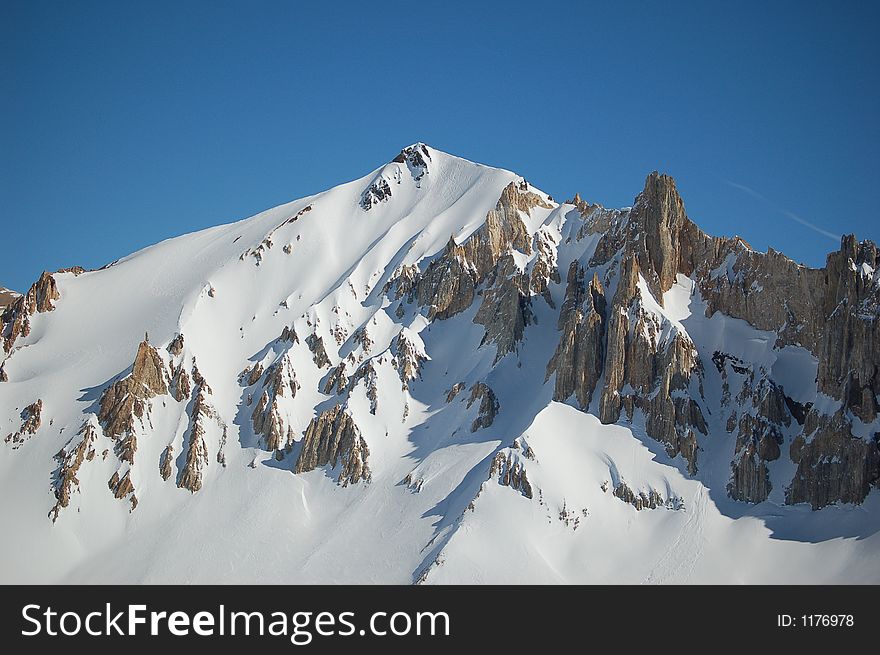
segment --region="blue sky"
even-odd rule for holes
[[[651,169],[675,176],[691,218],[712,234],[740,234],[759,250],[772,246],[807,264],[821,265],[843,231],[878,240],[877,182],[880,147],[879,2],[738,2],[357,2],[3,2],[0,6],[0,210],[2,214],[0,285],[24,290],[43,271],[77,264],[93,268],[167,237],[234,220],[360,176],[393,157],[402,146],[421,140],[442,150],[518,172],[558,199],[580,195],[608,206],[630,205]]]

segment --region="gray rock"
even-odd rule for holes
[[[302,448],[296,462],[294,471],[299,474],[329,465],[333,469],[339,468],[337,482],[343,486],[370,479],[370,471],[368,463],[369,449],[352,417],[339,405],[323,412],[311,421],[303,437]]]

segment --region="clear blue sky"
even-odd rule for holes
[[[856,232],[860,238],[880,239],[877,202],[880,125],[878,2],[426,2],[47,2],[1,0],[0,61],[2,140],[0,144],[0,284],[23,290],[44,270],[77,264],[93,268],[164,238],[237,219],[362,175],[393,157],[402,146],[418,140],[470,159],[514,170],[559,199],[580,195],[609,206],[631,205],[648,172],[657,168],[676,177],[690,216],[712,234],[741,234],[757,248],[772,246],[809,265],[821,265],[840,232]]]

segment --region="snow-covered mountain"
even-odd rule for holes
[[[230,224],[168,240],[90,272],[79,268],[44,275],[2,313],[0,388],[0,496],[0,579],[5,582],[542,582],[880,582],[880,514],[878,432],[880,277],[876,245],[845,236],[822,270],[802,267],[776,252],[756,253],[742,239],[708,237],[688,219],[672,178],[652,172],[632,208],[608,209],[576,198],[562,205],[512,172],[479,165],[417,143],[363,178]]]

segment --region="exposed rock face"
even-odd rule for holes
[[[196,382],[195,394],[190,417],[190,423],[185,447],[186,453],[186,459],[184,467],[180,472],[177,482],[178,488],[185,488],[194,493],[202,488],[203,470],[208,466],[209,460],[208,448],[205,439],[205,421],[216,418],[216,413],[207,400],[207,396],[211,394],[211,389],[195,367],[193,378]]]
[[[640,270],[636,259],[627,257],[622,264],[621,277],[611,306],[604,365],[605,381],[599,403],[599,416],[603,423],[617,422],[624,408],[630,420],[636,408],[645,413],[646,431],[653,438],[664,443],[670,456],[683,455],[691,475],[697,471],[697,432],[707,435],[708,429],[699,404],[687,394],[693,380],[700,386],[701,370],[695,346],[686,335],[647,308],[638,285]]]
[[[15,342],[20,336],[25,337],[30,334],[30,318],[33,314],[47,312],[54,310],[53,301],[58,300],[60,297],[54,277],[49,272],[43,272],[40,277],[30,288],[24,296],[19,296],[5,308],[0,316],[0,340],[6,353],[10,352]]]
[[[179,334],[167,345],[167,351],[173,356],[179,356],[183,352],[184,340],[184,334]]]
[[[463,382],[459,382],[452,386],[450,390],[448,391],[446,401],[448,403],[452,402],[465,387],[466,386]]]
[[[668,445],[669,454],[682,453],[692,472],[696,470],[697,435],[706,435],[701,367],[685,334],[659,345],[657,335],[670,330],[644,310],[639,279],[659,305],[679,274],[691,277],[706,304],[708,317],[719,312],[778,335],[775,347],[796,346],[807,348],[818,360],[817,391],[841,403],[841,410],[830,414],[791,401],[766,370],[755,371],[732,404],[727,374],[741,376],[734,368],[751,371],[747,363],[718,366],[726,389],[725,407],[745,402],[744,410],[729,413],[727,429],[737,434],[729,492],[733,498],[756,503],[766,499],[772,488],[766,464],[780,457],[784,431],[795,430],[790,455],[799,468],[786,493],[787,503],[809,502],[816,508],[835,502],[860,502],[878,479],[875,463],[880,456],[869,426],[880,412],[880,352],[878,254],[876,245],[845,235],[839,251],[830,254],[824,269],[811,269],[798,265],[778,252],[756,253],[742,239],[708,237],[688,219],[671,178],[652,173],[631,212],[613,214],[584,207],[589,216],[587,232],[602,234],[589,265],[600,266],[621,262],[618,287],[608,315],[604,385],[598,411],[604,423],[619,420],[621,410],[645,412],[647,433]]]
[[[877,437],[870,441],[851,435],[852,422],[840,411],[829,417],[812,412],[808,415],[804,429],[804,434],[796,438],[791,445],[791,457],[798,467],[790,486],[786,490],[786,503],[809,502],[814,510],[838,502],[851,503],[861,503],[872,485],[877,485],[880,478],[880,456],[878,452]]]
[[[156,349],[149,345],[149,340],[146,338],[139,346],[131,373],[131,379],[137,381],[146,389],[147,393],[154,396],[168,393],[166,378],[166,369]]]
[[[876,244],[868,241],[857,243],[853,234],[842,237],[840,251],[829,255],[825,269],[827,282],[824,289],[823,308],[827,323],[818,335],[817,354],[819,358],[818,381],[819,391],[842,401],[845,407],[864,423],[872,423],[878,415],[878,394],[880,390],[880,321],[877,316],[880,303],[880,285],[877,277],[880,261]]]
[[[143,419],[146,407],[146,401],[156,396],[168,393],[167,375],[164,363],[155,348],[145,339],[139,346],[131,373],[110,385],[101,396],[98,417],[106,435],[116,440],[122,438],[123,459],[133,463],[133,456],[136,449],[136,439],[134,435],[134,418]]]
[[[296,222],[301,217],[312,210],[312,205],[308,205],[289,218],[285,220],[270,231],[256,247],[247,249],[239,255],[239,260],[242,261],[249,256],[253,258],[257,266],[261,265],[264,255],[274,246],[273,237],[277,231],[286,225]],[[216,291],[212,285],[208,291],[208,296],[214,298]],[[290,254],[292,249],[290,244],[286,244],[283,249],[286,254]]]
[[[429,320],[445,320],[469,308],[475,295],[475,277],[469,269],[466,261],[464,248],[455,243],[454,238],[450,238],[443,255],[432,262],[418,281],[416,296],[419,305],[427,307]]]
[[[421,188],[421,181],[429,172],[430,153],[424,144],[415,144],[404,149],[393,159],[391,163],[380,171],[361,195],[360,206],[364,211],[368,211],[378,204],[389,200],[392,196],[392,185],[400,184],[405,173],[401,168],[393,166],[393,164],[405,164],[406,170],[417,187]]]
[[[391,197],[392,193],[388,180],[383,177],[380,177],[372,183],[364,192],[361,201],[361,206],[365,211],[369,211],[373,206],[381,202],[386,201]]]
[[[375,416],[378,406],[378,396],[377,375],[372,360],[366,360],[358,368],[350,379],[348,389],[351,390],[362,380],[364,381],[367,397],[370,402],[370,412]]]
[[[35,402],[27,406],[21,413],[22,422],[18,431],[10,434],[4,439],[5,443],[12,443],[12,449],[19,449],[29,437],[35,434],[41,425],[42,420],[41,416],[43,404],[41,399],[37,399]]]
[[[335,367],[327,377],[325,384],[322,390],[324,394],[334,394],[332,393],[342,394],[346,389],[348,385],[348,378],[346,374],[346,370],[347,366],[345,361],[343,361],[336,367]]]
[[[304,435],[301,450],[295,466],[295,473],[303,473],[328,464],[333,471],[339,466],[337,482],[343,486],[356,483],[361,480],[370,480],[370,471],[368,463],[369,449],[358,428],[351,417],[341,406],[337,405],[312,419]]]
[[[531,298],[529,287],[529,277],[518,268],[512,255],[507,254],[500,259],[495,268],[495,276],[490,286],[483,290],[482,302],[473,322],[483,325],[486,330],[481,344],[494,343],[496,347],[495,363],[505,355],[516,350],[518,343],[522,340],[526,326],[532,323]]]
[[[485,282],[481,305],[473,321],[486,328],[482,343],[496,343],[496,362],[508,353],[513,352],[523,337],[525,327],[531,323],[531,276],[525,271],[519,269],[513,254],[514,250],[527,256],[533,253],[533,240],[519,213],[529,214],[534,207],[551,208],[540,196],[528,190],[528,184],[511,183],[503,190],[495,209],[488,212],[486,222],[462,245],[464,259],[476,274],[475,283]],[[534,276],[539,293],[544,293],[546,282],[540,269]],[[541,268],[550,268],[546,260]]]
[[[524,497],[531,499],[533,496],[532,487],[528,479],[527,473],[525,468],[518,458],[511,453],[506,455],[502,452],[498,452],[493,459],[490,465],[489,476],[493,477],[497,476],[499,484],[503,486],[508,486],[521,492]]]
[[[411,338],[406,336],[406,332],[402,330],[395,338],[391,347],[391,351],[394,356],[393,364],[399,373],[402,385],[402,390],[407,390],[411,381],[419,377],[422,364],[427,358],[422,349],[414,344]]]
[[[294,431],[280,405],[285,398],[293,399],[300,387],[288,356],[286,352],[278,361],[267,369],[262,382],[263,391],[251,417],[255,433],[263,437],[267,450],[273,451],[278,459],[283,458],[283,453],[289,451],[294,441]]]
[[[163,480],[166,481],[172,476],[173,456],[174,450],[172,445],[169,444],[165,449],[160,459],[160,474]]]
[[[398,267],[393,273],[383,289],[384,293],[392,295],[395,300],[405,299],[408,303],[414,301],[418,284],[421,276],[418,265],[413,264]]]
[[[419,182],[424,175],[428,173],[428,163],[431,159],[429,151],[424,144],[418,143],[403,149],[392,161],[395,163],[405,163],[414,181]]]
[[[670,289],[680,269],[681,253],[681,233],[688,220],[685,214],[684,206],[671,177],[654,172],[647,178],[644,190],[637,200],[633,208],[631,221],[632,225],[645,229],[639,231],[636,250],[640,270],[644,272],[648,285],[654,295],[662,305],[662,293]]]
[[[331,365],[331,362],[328,357],[324,346],[323,338],[314,333],[306,338],[306,343],[313,354],[313,359],[315,363],[320,369]]]
[[[262,365],[260,362],[256,362],[248,371],[245,372],[246,385],[250,386],[254,385],[258,381],[262,375],[264,370]]]
[[[513,289],[499,289],[485,296],[478,321],[487,326],[487,332],[494,332],[483,341],[496,342],[500,333],[511,331],[520,335],[525,320],[519,308],[520,302],[518,295],[529,288],[529,278],[517,279],[515,263],[509,254],[513,249],[528,255],[532,254],[532,239],[518,212],[528,212],[535,207],[551,208],[539,195],[523,189],[511,182],[502,192],[495,209],[488,212],[485,223],[460,246],[451,237],[443,254],[432,262],[418,281],[418,303],[429,308],[429,318],[446,319],[468,308],[473,301],[476,286],[486,281],[489,287],[513,285]],[[505,256],[511,260],[497,270],[497,263]],[[516,303],[510,301],[515,288],[517,295]]]
[[[182,363],[173,367],[171,376],[170,391],[171,394],[177,402],[181,402],[189,397],[191,393],[191,381],[189,376]]]
[[[294,343],[299,343],[299,338],[294,328],[289,326],[285,326],[279,338],[280,341],[284,341]]]
[[[743,411],[739,419],[735,455],[732,465],[732,479],[728,486],[728,493],[732,498],[749,502],[761,502],[767,499],[772,488],[767,463],[780,458],[785,429],[792,424],[792,418],[782,390],[770,379],[762,377],[757,380],[754,372],[750,371],[749,379],[740,395],[740,400],[745,401],[745,392],[753,388],[750,412]],[[750,409],[745,402],[741,402],[745,409]]]
[[[85,461],[92,461],[95,456],[95,444],[97,437],[97,432],[93,424],[87,420],[82,426],[74,439],[63,449],[56,454],[55,458],[59,465],[54,476],[54,493],[57,501],[47,516],[55,523],[62,509],[69,506],[72,492],[79,490],[80,483],[77,477],[80,468]]]
[[[580,406],[583,410],[589,406],[595,389],[603,370],[604,344],[606,316],[606,302],[603,287],[596,273],[587,285],[584,279],[585,269],[575,260],[569,268],[565,299],[562,306],[557,326],[561,333],[560,340],[553,357],[548,364],[545,379],[556,373],[553,400],[565,401],[574,393]]]
[[[116,471],[108,482],[108,486],[113,493],[114,497],[118,499],[123,499],[130,495],[134,499],[134,493],[135,489],[130,477],[130,470],[128,470],[121,476]],[[137,501],[132,500],[132,510],[136,506]]]
[[[532,294],[540,294],[550,307],[556,309],[550,293],[550,283],[560,284],[561,279],[556,262],[556,248],[557,244],[552,235],[540,229],[533,239],[536,253],[529,280],[529,289]]]
[[[491,426],[500,409],[500,405],[493,390],[485,383],[480,382],[475,384],[471,387],[471,394],[468,400],[467,407],[470,408],[478,398],[480,401],[478,417],[473,421],[471,428],[471,432],[475,432],[480,429],[487,428]]]
[[[682,501],[677,498],[671,498],[665,501],[661,494],[654,489],[650,489],[647,493],[643,491],[635,494],[625,482],[621,482],[613,489],[613,495],[623,501],[632,505],[636,510],[664,508],[671,509],[681,509],[683,505]]]

